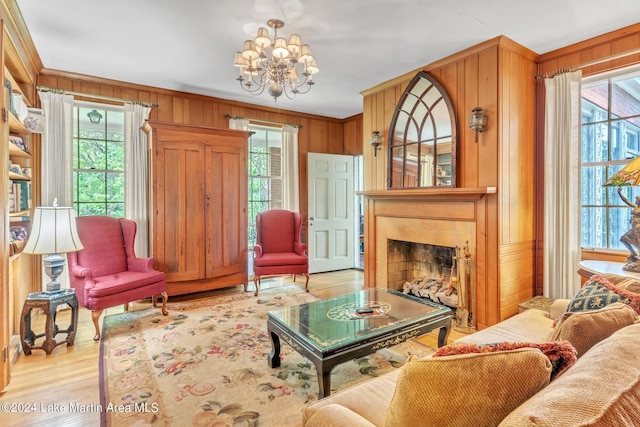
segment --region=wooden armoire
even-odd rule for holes
[[[151,184],[150,210],[151,252],[158,265],[158,269],[166,273],[167,291],[169,295],[185,294],[240,284],[247,285],[247,143],[250,132],[152,121],[147,121],[147,131],[150,138],[151,156],[150,178]]]

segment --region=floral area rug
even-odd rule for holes
[[[105,316],[101,346],[100,374],[102,426],[299,426],[303,408],[318,399],[317,375],[314,364],[285,344],[281,345],[281,367],[272,369],[268,366],[267,357],[271,350],[271,341],[266,328],[268,311],[315,301],[316,297],[293,285],[262,290],[257,298],[250,292],[168,305],[169,315],[164,317],[156,308]],[[332,392],[379,375],[401,366],[409,354],[428,355],[435,351],[413,340],[336,367],[332,371]]]

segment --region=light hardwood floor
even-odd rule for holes
[[[98,374],[99,344],[93,341],[94,328],[89,311],[81,307],[77,334],[74,346],[70,347],[64,345],[58,346],[48,357],[42,350],[34,350],[30,356],[21,355],[11,370],[11,382],[4,392],[0,393],[0,403],[29,404],[30,411],[7,413],[0,410],[0,423],[3,427],[14,426],[98,426],[100,422],[99,413],[69,413],[69,401],[86,405],[99,404],[99,378]],[[310,277],[309,286],[311,293],[321,298],[327,298],[338,295],[355,292],[363,288],[363,272],[356,270],[315,274]],[[168,310],[171,311],[171,303],[198,298],[208,298],[243,291],[242,285],[188,296],[169,297]],[[263,281],[262,289],[293,283],[291,275]],[[433,348],[437,348],[437,331],[419,338],[420,342]],[[57,323],[63,327],[68,324],[71,310],[63,310],[58,315]],[[34,331],[44,327],[44,316],[39,316],[33,320]],[[103,316],[123,312],[121,306],[105,310]],[[147,308],[151,303],[135,303],[131,309]],[[449,343],[460,335],[454,329],[449,337]],[[302,288],[304,284],[303,279],[299,277],[296,284]],[[65,335],[61,334],[59,338],[63,339]]]

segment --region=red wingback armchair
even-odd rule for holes
[[[79,305],[91,310],[96,333],[94,340],[100,340],[99,320],[103,309],[123,304],[127,310],[129,302],[150,297],[155,308],[157,295],[163,295],[162,314],[167,315],[166,305],[167,301],[165,273],[154,270],[154,260],[150,258],[137,258],[134,252],[134,243],[136,232],[136,224],[133,220],[115,218],[106,216],[86,216],[76,218],[78,234],[85,248],[77,252],[67,253],[71,287],[75,289]]]
[[[254,281],[256,290],[254,295],[258,296],[260,277],[264,275],[287,274],[293,274],[295,279],[295,274],[303,274],[306,278],[305,289],[308,293],[308,258],[306,250],[306,245],[300,242],[300,234],[302,218],[300,214],[286,210],[270,210],[258,214],[256,218],[257,237],[254,249]]]

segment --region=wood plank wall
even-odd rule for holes
[[[478,305],[478,326],[491,325],[517,312],[518,303],[533,296],[535,248],[534,218],[535,214],[534,168],[535,92],[536,54],[505,37],[497,37],[426,66],[422,69],[437,79],[444,87],[450,96],[457,120],[457,187],[498,187],[498,193],[486,196],[478,205],[479,220],[483,222],[476,236],[477,261],[476,282]],[[388,161],[387,151],[389,126],[397,103],[416,70],[364,92],[363,130],[366,138],[375,129],[383,132],[383,147],[376,156],[364,143],[365,190],[386,190]],[[473,132],[467,125],[467,117],[475,106],[483,107],[488,117],[488,129],[475,141]],[[367,249],[374,246],[375,219],[368,216],[365,238],[365,266],[376,266],[375,251]],[[375,274],[366,267],[365,281],[375,281]],[[368,211],[375,211],[370,205]]]
[[[149,119],[173,123],[181,123],[221,128],[228,128],[228,120],[223,116],[227,114],[243,116],[250,119],[271,121],[302,125],[299,131],[299,152],[300,210],[304,219],[302,236],[306,236],[307,199],[307,156],[309,152],[319,153],[356,155],[362,152],[362,114],[343,119],[337,119],[263,107],[199,95],[139,85],[78,74],[45,69],[39,75],[38,85],[90,94],[158,103],[160,107],[152,109]],[[110,103],[76,96],[76,100]]]
[[[538,68],[538,74],[549,72],[566,67],[575,66],[621,53],[640,47],[640,22],[633,25],[546,53],[540,56]],[[539,160],[536,166],[537,188],[536,200],[537,208],[536,216],[538,223],[542,224],[543,213],[544,155],[544,83],[542,79],[537,83],[538,103],[536,110],[536,155]],[[640,53],[617,59],[603,62],[599,64],[582,68],[583,77],[604,73],[640,64]],[[538,248],[536,260],[536,294],[542,294],[543,282],[542,276],[543,228],[539,227],[536,238]],[[623,262],[626,260],[626,254],[621,255],[595,251],[583,251],[582,259],[594,259]]]

